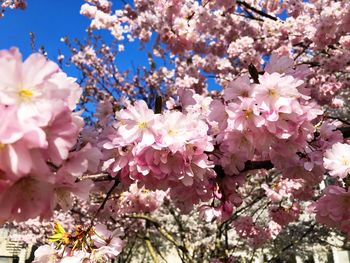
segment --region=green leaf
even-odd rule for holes
[[[60,223],[56,222],[55,223],[53,231],[53,235],[49,237],[48,238],[49,242],[57,242],[61,240],[63,240],[66,235],[66,231],[65,230]]]
[[[65,234],[59,233],[57,233],[53,235],[49,237],[48,236],[48,241],[51,242],[57,242],[61,240],[62,240],[62,239],[64,235]]]
[[[56,222],[54,227],[54,231],[52,232],[56,233],[65,234],[66,232],[65,230],[59,222]]]

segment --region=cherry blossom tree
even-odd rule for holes
[[[292,0],[277,1],[173,0],[135,1],[116,11],[108,0],[87,0],[79,12],[91,19],[87,41],[73,41],[63,38],[71,53],[69,57],[58,56],[58,64],[74,64],[83,75],[79,83],[41,53],[35,53],[24,60],[16,47],[0,51],[0,114],[3,121],[0,128],[0,223],[21,230],[29,241],[43,244],[35,252],[35,262],[105,262],[113,259],[126,262],[145,253],[154,263],[164,259],[164,251],[174,249],[183,262],[233,262],[242,250],[251,261],[257,251],[263,251],[270,262],[281,258],[302,242],[332,245],[325,236],[343,237],[344,245],[350,233],[349,194],[350,148],[349,144],[350,130],[347,105],[350,76],[350,1]],[[131,41],[137,41],[143,49],[148,42],[148,65],[141,65],[132,72],[119,70],[115,62]],[[109,43],[98,35],[100,29],[108,29],[115,40]],[[25,6],[4,0],[3,8]]]

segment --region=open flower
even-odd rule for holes
[[[94,244],[97,248],[96,253],[106,258],[113,258],[117,256],[122,250],[124,245],[124,242],[118,237],[123,233],[120,231],[116,230],[113,232],[109,231],[105,225],[99,224],[100,225],[96,225],[94,229],[95,235],[92,236],[92,241],[93,239]]]
[[[332,146],[332,148],[327,150],[324,156],[324,167],[329,170],[329,174],[334,177],[338,176],[341,178],[345,178],[350,171],[350,145],[348,144],[343,144],[338,142]]]
[[[1,51],[0,56],[0,104],[11,105],[16,105],[18,109],[18,116],[20,121],[25,123],[29,120],[34,121],[41,124],[50,119],[50,111],[46,110],[52,101],[63,101],[66,106],[73,110],[77,101],[81,94],[81,88],[75,83],[73,78],[68,78],[66,74],[60,71],[58,65],[53,62],[48,60],[45,56],[37,53],[30,56],[22,63],[22,57],[17,48],[13,48],[8,51]]]

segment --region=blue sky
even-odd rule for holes
[[[65,54],[66,50],[65,44],[60,41],[62,37],[67,36],[71,39],[75,38],[84,39],[86,35],[85,29],[90,25],[90,19],[79,14],[81,5],[86,2],[82,0],[29,0],[27,9],[23,11],[21,10],[6,10],[5,17],[0,19],[0,49],[7,49],[14,46],[19,48],[24,58],[28,57],[32,52],[29,33],[34,31],[36,42],[36,47],[44,46],[50,59],[56,60],[59,49]],[[141,64],[146,65],[147,61],[147,54],[139,50],[139,43],[130,43],[125,46],[126,50],[117,59],[117,66],[123,69],[130,68],[132,63],[137,66]],[[79,78],[79,73],[73,68],[69,68],[65,67],[64,70],[68,75]],[[109,32],[101,30],[100,33],[104,35],[107,39],[112,39]],[[122,1],[114,1],[114,9],[122,5]]]
[[[75,37],[82,38],[85,34],[85,29],[89,24],[89,20],[79,14],[80,7],[84,0],[61,0],[57,1],[47,0],[28,0],[28,7],[25,11],[17,10],[6,10],[5,17],[0,20],[0,31],[1,35],[0,46],[1,49],[8,48],[12,46],[18,46],[25,57],[32,53],[30,43],[29,32],[34,32],[36,36],[36,45],[44,45],[50,58],[56,58],[58,49],[64,48],[64,44],[60,42],[60,37],[67,35],[71,37]]]

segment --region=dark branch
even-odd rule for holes
[[[273,168],[274,166],[270,160],[267,160],[263,161],[249,161],[245,162],[245,166],[243,170],[241,172],[249,171],[250,170],[261,169],[265,169],[269,170]]]
[[[162,107],[163,101],[162,103],[162,98],[161,96],[157,96],[155,100],[155,107],[154,112],[157,114],[161,114],[162,112]]]
[[[106,204],[113,192],[117,187],[119,183],[120,182],[118,178],[114,178],[114,182],[112,186],[108,192],[107,193],[103,201],[96,212],[91,220],[91,226],[92,226],[95,219],[98,215],[104,208]]]
[[[248,71],[254,82],[254,83],[259,84],[259,73],[255,66],[253,64],[249,64],[248,69]]]
[[[297,240],[293,241],[289,244],[283,248],[282,247],[281,253],[285,252],[287,250],[294,247],[296,245],[300,244],[301,241],[311,233],[312,233],[316,225],[317,224],[312,224]],[[272,262],[277,259],[278,259],[278,256],[276,256],[267,261],[268,262]]]
[[[256,13],[257,14],[261,15],[262,16],[270,19],[276,21],[278,20],[277,17],[275,17],[267,13],[265,13],[265,12],[254,7],[243,1],[238,0],[237,3],[242,6]]]
[[[344,138],[349,138],[350,136],[350,127],[341,127],[336,130],[338,130],[342,132]]]

